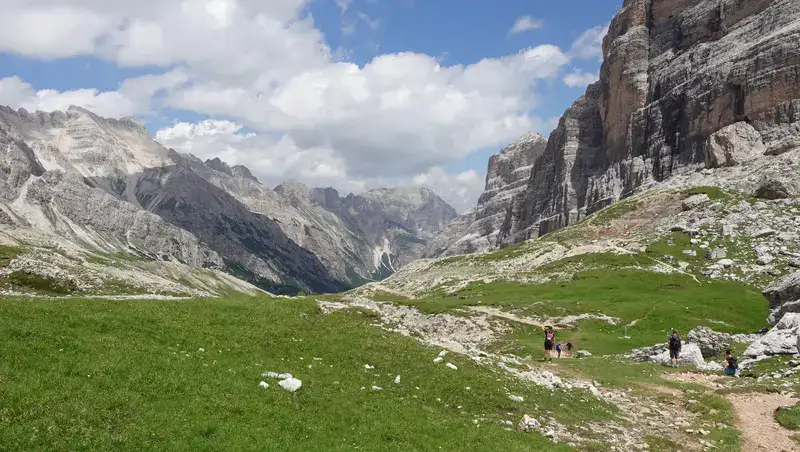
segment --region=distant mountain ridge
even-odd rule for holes
[[[157,259],[176,260],[192,266],[219,268],[275,293],[342,291],[388,275],[422,255],[428,241],[458,213],[437,195],[426,188],[383,189],[342,197],[332,188],[312,188],[290,181],[271,189],[260,183],[244,165],[231,166],[217,158],[206,161],[160,146],[135,119],[107,120],[79,107],[70,107],[66,112],[36,113],[0,107],[0,179],[0,229],[13,233],[20,230],[45,232],[83,248],[110,252],[131,251]]]

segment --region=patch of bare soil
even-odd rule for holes
[[[671,373],[662,375],[662,378],[673,381],[685,383],[693,383],[701,385],[711,389],[717,389],[726,387],[718,381],[723,377],[720,375],[715,375],[691,372],[686,372],[684,373]],[[733,378],[732,376],[727,378]]]
[[[774,418],[774,411],[780,407],[791,406],[799,400],[777,394],[747,393],[749,394],[734,394],[727,396],[734,407],[738,426],[742,432],[743,445],[742,452],[797,452],[800,448],[791,438],[793,432],[782,427]]]

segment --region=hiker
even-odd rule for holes
[[[677,330],[673,329],[671,334],[668,339],[668,346],[670,354],[670,365],[674,365],[675,369],[679,367],[679,357],[681,349],[681,338],[678,333]]]
[[[554,346],[555,333],[551,325],[545,328],[545,341],[544,345],[545,351],[545,359],[549,359],[552,363],[552,353]]]
[[[724,372],[726,376],[738,376],[738,362],[737,358],[733,356],[731,350],[726,350],[726,356]]]
[[[561,343],[559,343],[556,345],[557,357],[560,358],[561,358],[562,347]]]
[[[572,352],[573,346],[571,342],[569,342],[566,344],[567,350],[566,356],[568,357],[572,357]]]

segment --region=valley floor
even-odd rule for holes
[[[439,363],[434,362],[444,348],[431,346],[429,338],[446,338],[384,322],[380,313],[365,308],[322,310],[314,299],[241,298],[214,300],[89,300],[7,299],[0,301],[0,440],[4,450],[133,450],[152,447],[162,450],[634,450],[750,450],[752,425],[763,421],[733,409],[737,397],[780,391],[800,391],[798,378],[765,379],[786,361],[761,363],[740,379],[693,373],[611,356],[597,356],[541,362],[536,351],[519,358],[494,350],[472,357],[468,339],[462,353],[448,352]],[[296,393],[287,392],[263,372],[292,373],[304,386]],[[536,433],[519,433],[517,423],[527,414],[543,423]],[[515,324],[504,325],[507,336],[496,338],[495,347],[516,347]],[[441,322],[441,315],[426,315],[400,305],[430,321]],[[551,388],[537,380],[551,374]],[[448,348],[458,351],[458,334]],[[347,299],[322,303],[348,305]]]

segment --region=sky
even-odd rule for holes
[[[428,185],[461,212],[473,207],[484,187],[487,158],[531,130],[548,136],[563,111],[599,76],[602,37],[622,0],[290,0],[0,0],[0,105],[43,111],[64,110],[75,104],[107,117],[135,116],[144,122],[152,135],[164,145],[205,159],[219,157],[232,165],[245,164],[265,185],[272,186],[295,179],[311,186],[332,186],[345,193],[384,187]]]

